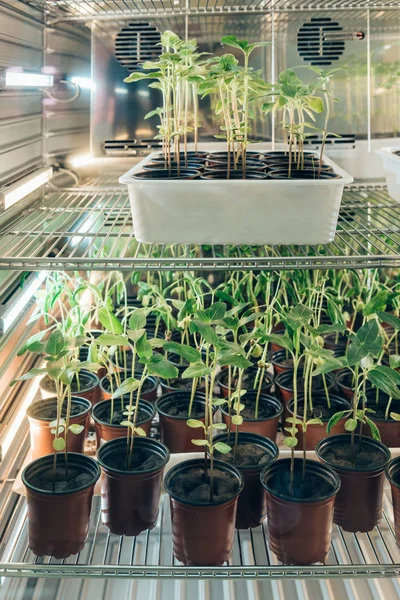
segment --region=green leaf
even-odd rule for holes
[[[210,307],[204,311],[207,314],[208,320],[211,324],[224,318],[226,311],[226,304],[221,302],[217,302],[213,304]]]
[[[352,412],[348,410],[346,411],[340,411],[336,413],[332,416],[328,422],[327,427],[327,433],[330,433],[331,429],[343,418]]]
[[[303,421],[301,419],[293,417],[289,417],[284,420],[288,423],[291,423],[302,424]]]
[[[389,367],[380,365],[370,370],[367,375],[367,379],[376,387],[391,397],[396,399],[400,399],[400,373]]]
[[[309,308],[299,303],[298,305],[290,309],[286,317],[286,321],[290,328],[294,331],[306,325],[311,319],[313,315],[313,311]]]
[[[297,446],[298,442],[297,438],[289,436],[286,436],[283,441],[284,445],[285,445],[290,448],[293,448]]]
[[[335,358],[333,358],[328,360],[313,371],[313,376],[316,376],[322,374],[326,374],[343,368],[343,363],[339,360]]]
[[[194,428],[205,428],[205,426],[203,422],[196,419],[188,419],[186,423],[189,427]]]
[[[383,289],[379,291],[368,301],[363,310],[363,315],[366,316],[374,315],[378,311],[380,312],[385,310],[389,294],[388,290]]]
[[[349,432],[350,432],[354,431],[357,427],[357,420],[353,418],[350,418],[346,421],[345,426],[345,430]]]
[[[378,428],[376,425],[369,417],[365,416],[365,420],[369,427],[372,435],[373,439],[380,441],[381,439],[380,433]]]
[[[322,113],[324,110],[324,103],[322,99],[320,97],[316,96],[309,96],[307,99],[307,103],[310,108],[315,112],[318,113]]]
[[[390,355],[389,358],[389,364],[392,369],[396,369],[400,368],[400,355]]]
[[[26,343],[22,346],[18,352],[17,356],[21,356],[27,351],[36,352],[36,350],[32,350],[31,348],[33,347],[37,347],[36,344],[41,342],[43,338],[47,332],[47,330],[42,330],[29,338]]]
[[[104,307],[101,307],[98,312],[98,319],[105,329],[114,334],[123,334],[123,327],[121,323],[115,315],[111,311]]]
[[[117,389],[114,393],[113,396],[114,399],[132,393],[138,389],[140,382],[136,379],[132,377],[128,377],[130,378],[125,379]]]
[[[189,379],[202,377],[207,375],[212,372],[212,367],[207,367],[204,363],[200,362],[192,364],[182,373],[181,378],[184,379]]]
[[[400,414],[393,412],[391,412],[390,415],[391,419],[395,420],[396,421],[400,421]]]
[[[105,333],[99,336],[96,340],[97,345],[112,346],[121,346],[123,347],[128,345],[128,339],[122,335],[118,335]]]
[[[263,339],[268,342],[278,345],[287,350],[290,352],[293,352],[294,348],[293,344],[291,340],[288,335],[284,334],[282,335],[274,334],[270,334],[265,336],[264,335]]]
[[[166,351],[171,352],[178,355],[186,360],[191,363],[195,363],[201,360],[201,353],[194,348],[190,346],[180,344],[176,342],[170,341],[164,344],[163,346]]]
[[[191,440],[192,444],[193,444],[197,446],[203,446],[201,447],[208,446],[209,446],[209,442],[207,440],[197,439],[193,439]]]
[[[231,420],[233,425],[238,426],[242,425],[243,421],[243,417],[240,415],[233,415]]]
[[[377,314],[382,324],[383,323],[387,323],[397,331],[400,331],[400,318],[396,317],[396,316],[386,312],[378,311]]]
[[[378,324],[376,320],[372,319],[372,320],[368,321],[357,331],[356,338],[358,343],[368,347],[375,344],[377,340],[380,336]]]
[[[61,452],[65,450],[65,439],[62,437],[58,437],[60,438],[55,438],[53,441],[53,447],[56,452]]]
[[[147,339],[147,335],[142,335],[136,343],[136,350],[138,355],[140,359],[150,360],[152,358],[153,354],[153,350],[151,345]]]
[[[84,429],[84,426],[77,424],[73,424],[68,427],[70,432],[76,435],[80,434]]]
[[[135,429],[135,433],[141,437],[146,437],[147,435],[144,429],[140,427],[136,427]]]
[[[229,453],[231,451],[231,447],[228,445],[222,442],[216,442],[213,446],[214,450],[215,450],[220,453],[225,454]]]
[[[46,353],[52,356],[56,356],[66,347],[66,342],[62,333],[60,330],[55,330],[57,331],[52,332],[49,337],[46,344],[45,349]]]
[[[347,362],[349,366],[353,366],[359,363],[364,357],[368,355],[368,350],[363,347],[356,344],[352,343],[348,346],[347,357]]]
[[[213,429],[222,430],[223,430],[227,429],[227,425],[224,423],[213,423],[212,426]]]
[[[137,343],[140,338],[146,333],[146,329],[140,329],[135,331],[128,329],[127,332],[128,337],[135,343]],[[160,340],[156,338],[152,338],[155,340],[161,345],[164,341],[160,339]]]
[[[307,426],[312,425],[323,425],[323,421],[321,419],[317,418],[313,418],[307,421]]]
[[[218,359],[218,363],[222,366],[232,366],[241,369],[245,369],[253,365],[252,363],[243,356],[239,354],[231,352],[227,352],[225,353],[221,353]]]
[[[134,311],[130,317],[129,322],[129,328],[134,331],[137,331],[141,329],[145,328],[146,322],[146,310],[142,308],[139,308]]]
[[[331,320],[333,324],[337,325],[338,324],[343,327],[344,329],[346,325],[340,308],[333,299],[329,298],[328,300],[328,304],[327,309],[328,315]]]
[[[178,377],[179,373],[178,369],[170,362],[164,359],[152,361],[148,364],[148,370],[151,375],[155,375],[159,377],[167,379],[174,378]]]
[[[215,346],[218,345],[219,340],[218,336],[212,326],[196,318],[192,321],[191,326],[194,325],[196,329],[207,343]]]

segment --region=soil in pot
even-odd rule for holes
[[[167,393],[181,391],[191,391],[192,387],[192,379],[182,379],[181,375],[186,368],[186,366],[182,366],[174,365],[178,367],[179,375],[177,378],[164,379],[160,379],[160,384],[162,391],[162,395],[165,395]],[[204,392],[204,381],[198,383],[197,392]]]
[[[351,371],[347,369],[344,369],[337,372],[335,382],[340,394],[351,402],[353,398],[354,394],[353,375]],[[366,388],[367,394],[372,389],[372,385],[367,379],[366,384]]]
[[[246,175],[244,178],[242,170],[231,170],[229,178],[228,178],[227,174],[227,170],[222,169],[220,170],[207,170],[201,175],[201,179],[229,179],[235,180],[240,179],[266,179],[267,176],[266,173],[259,171],[246,170]]]
[[[376,401],[376,390],[372,389],[367,394],[367,407],[374,411],[374,413],[369,413],[368,416],[376,425],[379,431],[381,438],[381,442],[390,448],[395,448],[400,446],[400,422],[395,420],[390,417],[390,413],[392,412],[400,414],[400,400],[392,399],[388,413],[388,418],[386,418],[387,409],[389,401],[389,396],[378,390],[379,391],[378,400],[378,404]],[[363,434],[369,436],[371,435],[370,430],[368,426],[363,426]]]
[[[181,168],[179,171],[166,169],[144,170],[138,172],[133,175],[132,174],[132,178],[141,180],[146,179],[160,180],[161,179],[194,179],[200,176],[200,172],[193,169],[187,169]]]
[[[341,434],[323,440],[316,446],[316,452],[319,459],[337,472],[341,480],[341,488],[335,502],[334,522],[342,527],[345,531],[354,532],[367,532],[372,530],[382,517],[382,503],[384,479],[384,470],[390,458],[390,453],[387,447],[376,440],[356,435],[354,446],[351,445],[351,434]]]
[[[351,405],[346,399],[331,395],[329,396],[331,407],[328,406],[325,392],[314,393],[312,398],[313,404],[313,409],[311,412],[308,406],[307,415],[307,419],[318,418],[323,421],[324,425],[312,424],[307,427],[306,440],[306,450],[314,450],[318,442],[323,439],[330,436],[347,432],[344,426],[348,416],[343,417],[336,425],[335,424],[327,434],[326,427],[329,420],[334,414],[340,411],[351,410]],[[303,429],[302,424],[297,424],[299,432],[297,436],[298,441],[297,450],[301,450],[304,448],[303,441]],[[304,398],[299,397],[298,402],[298,417],[302,420],[304,412]],[[294,402],[292,398],[287,405],[288,414],[293,415]]]
[[[250,391],[257,391],[259,383],[255,384],[258,372],[258,368],[254,367],[249,367],[244,372],[242,380],[242,389]],[[216,379],[220,389],[221,397],[228,397],[229,393],[228,383],[229,379],[229,369],[223,369],[218,375]],[[261,393],[268,394],[272,387],[274,380],[272,374],[265,370],[264,375],[264,379],[261,390]],[[238,376],[232,376],[231,381],[231,392],[235,392],[238,382]]]
[[[158,380],[152,376],[148,376],[144,380],[140,396],[142,400],[146,400],[150,402],[155,402],[157,396],[158,384]],[[108,377],[104,377],[100,382],[100,387],[102,399],[106,400],[111,398],[111,385],[110,381]],[[140,372],[135,371],[135,376],[140,378]],[[114,391],[118,388],[117,384],[114,379]]]
[[[395,530],[396,539],[398,547],[400,548],[400,456],[390,461],[386,469],[386,476],[390,483],[392,495],[393,505],[394,518]]]
[[[84,398],[90,401],[93,406],[100,400],[99,378],[95,374],[85,370],[79,372],[79,384],[76,376],[71,383],[71,391],[73,395]],[[42,393],[42,397],[46,398],[55,396],[56,392],[55,381],[46,376],[40,380],[40,386]]]
[[[262,523],[266,516],[266,495],[260,479],[260,474],[263,468],[277,459],[279,451],[275,443],[261,436],[249,433],[239,433],[237,451],[235,456],[233,448],[234,443],[232,438],[228,441],[229,435],[225,433],[215,437],[214,442],[220,441],[232,445],[232,451],[227,454],[216,453],[215,457],[219,460],[232,464],[242,473],[244,480],[244,487],[239,496],[236,518],[236,529],[246,529],[256,527]]]
[[[98,461],[102,468],[102,521],[114,534],[121,535],[135,536],[145,530],[154,528],[158,517],[160,496],[164,469],[169,459],[169,451],[164,445],[153,439],[142,437],[135,437],[132,460],[129,470],[127,464],[127,438],[115,439],[104,444],[98,451]]]
[[[209,461],[207,461],[207,474],[205,470],[205,464],[204,459],[196,459],[183,462],[176,465],[167,473],[164,483],[166,490],[170,496],[173,544],[173,548],[176,558],[186,566],[220,566],[231,558],[235,527],[236,512],[238,497],[243,488],[243,478],[239,471],[229,464],[214,460],[213,481],[213,496],[210,502],[210,476]]]
[[[315,461],[307,460],[305,476],[303,479],[303,459],[294,459],[294,481],[292,493],[290,487],[290,458],[277,461],[263,470],[261,474],[261,481],[266,491],[267,501],[268,535],[270,548],[281,562],[285,564],[305,565],[325,562],[329,553],[331,541],[332,521],[335,497],[340,487],[340,480],[334,471]]]
[[[210,152],[207,156],[211,159],[228,159],[228,151],[219,151],[217,152]],[[262,153],[255,151],[246,151],[246,158],[255,159],[262,159],[263,157]],[[229,155],[232,159],[232,151]],[[242,160],[241,156],[239,159]]]
[[[37,556],[49,555],[59,559],[66,558],[81,551],[84,546],[88,532],[93,493],[95,484],[100,475],[100,470],[96,461],[82,454],[68,453],[68,473],[66,477],[65,460],[65,454],[57,455],[57,469],[54,477],[53,465],[54,457],[51,455],[39,458],[28,465],[22,473],[22,480],[26,488],[27,496],[28,531],[28,545]]]
[[[53,444],[54,435],[51,432],[49,424],[57,418],[57,397],[40,400],[35,402],[30,405],[27,410],[27,414],[30,425],[30,429],[31,451],[33,460],[54,453]],[[76,453],[82,453],[89,426],[90,412],[92,406],[89,400],[73,396],[71,403],[70,424],[76,424],[84,427],[83,431],[78,434],[74,434],[68,431],[67,438],[68,451]],[[66,404],[61,415],[62,419],[66,417]]]
[[[194,160],[188,160],[186,165],[184,162],[179,165],[174,160],[171,164],[171,169],[178,172],[178,168],[182,170],[182,168],[193,170],[202,170],[204,167],[204,161],[198,161]],[[160,164],[164,170],[164,168],[168,169],[168,166],[158,162],[152,161],[154,162],[149,162],[142,166],[144,170],[160,170]]]
[[[293,371],[293,359],[291,355],[285,350],[280,350],[273,353],[271,357],[271,361],[274,371],[275,377],[281,373],[286,372]],[[302,366],[304,362],[303,356],[301,359],[300,366]]]
[[[292,180],[299,179],[340,179],[340,176],[332,171],[323,171],[318,175],[318,169],[292,169],[290,177],[289,176],[288,169],[283,169],[270,170],[267,175],[268,178],[281,180],[282,179],[288,179]]]
[[[198,448],[192,443],[192,439],[199,438],[202,433],[199,429],[195,436],[192,429],[186,423],[189,417],[188,411],[190,400],[190,392],[174,392],[163,395],[156,403],[156,408],[159,415],[160,425],[160,434],[161,440],[169,449],[173,453],[178,453],[195,452]],[[196,392],[190,417],[205,422],[205,395]]]
[[[243,422],[238,428],[240,432],[257,434],[265,437],[271,440],[276,441],[279,420],[283,410],[283,405],[279,400],[266,394],[261,394],[259,400],[258,418],[255,418],[255,413],[257,392],[250,391],[246,393],[242,398],[242,403],[246,405],[241,414],[243,418]],[[224,421],[229,428],[231,419],[229,415],[229,410],[227,406],[223,404],[221,410]],[[231,425],[232,435],[236,430],[236,426]]]
[[[199,159],[206,159],[209,153],[200,151],[186,151],[186,155],[190,161],[192,158]],[[165,158],[161,152],[153,156],[151,160],[159,162],[165,163]],[[181,166],[185,159],[185,152],[180,152],[180,156]],[[171,159],[174,160],[175,158],[175,153],[171,153]]]
[[[129,404],[129,395],[123,397],[123,408],[121,408],[120,399],[114,400],[114,409],[112,421],[110,423],[111,411],[111,400],[106,400],[99,403],[92,409],[92,416],[95,423],[96,438],[97,442],[97,447],[100,447],[104,442],[123,437],[127,438],[128,428],[120,424],[126,419],[126,415],[122,415],[125,410],[125,406]],[[148,436],[150,433],[152,421],[155,415],[155,409],[153,404],[141,399],[139,402],[139,409],[137,419],[137,425],[144,429]]]

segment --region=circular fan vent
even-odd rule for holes
[[[134,22],[121,29],[116,37],[115,44],[115,54],[117,59],[127,70],[131,72],[137,69],[140,64],[146,61],[157,59],[160,55],[162,51],[161,46],[156,45],[161,42],[161,36],[157,28],[146,22]]]
[[[316,17],[305,23],[300,27],[297,37],[297,47],[299,55],[306,61],[316,66],[328,66],[339,59],[343,54],[345,49],[345,36],[343,33],[343,28],[335,21],[328,17]]]

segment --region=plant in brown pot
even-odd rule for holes
[[[267,512],[270,547],[279,560],[287,564],[311,564],[317,562],[325,562],[330,547],[334,501],[340,486],[339,477],[329,468],[314,461],[306,459],[305,451],[302,459],[295,458],[294,450],[297,445],[298,425],[302,425],[304,437],[309,424],[306,411],[303,412],[303,419],[298,419],[297,369],[300,361],[302,332],[310,320],[310,309],[300,304],[289,310],[286,318],[287,332],[284,342],[287,349],[292,353],[295,372],[294,385],[294,405],[293,416],[289,418],[288,435],[285,439],[285,445],[291,449],[291,457],[277,461],[263,470],[261,474],[261,481],[266,491],[267,499]]]
[[[186,379],[201,375],[206,377],[206,405],[205,422],[193,418],[188,421],[189,427],[201,429],[206,436],[193,440],[194,444],[205,449],[204,459],[186,461],[175,466],[168,473],[165,479],[165,487],[170,496],[174,555],[186,565],[221,565],[231,557],[238,497],[243,487],[243,477],[232,465],[215,460],[214,451],[229,452],[231,447],[221,442],[213,443],[213,429],[226,429],[225,424],[213,423],[214,391],[216,374],[220,364],[246,366],[248,363],[240,346],[226,341],[223,335],[217,332],[218,325],[226,314],[226,305],[218,301],[206,309],[197,311],[191,324],[191,331],[197,333],[205,350],[205,360],[189,366],[183,375]]]
[[[83,548],[88,531],[92,499],[95,484],[100,474],[97,463],[92,459],[82,454],[69,452],[71,437],[83,435],[88,424],[73,423],[74,401],[71,390],[71,384],[83,366],[87,369],[97,370],[98,364],[80,363],[75,357],[74,349],[82,340],[66,338],[59,329],[51,333],[46,342],[41,343],[46,362],[43,368],[35,368],[20,378],[24,380],[46,374],[54,382],[57,395],[51,407],[46,406],[46,410],[53,410],[55,419],[46,425],[53,437],[52,444],[54,454],[43,456],[33,461],[24,469],[22,480],[26,488],[28,517],[28,544],[36,555],[51,555],[57,558],[64,558],[77,553]],[[34,351],[40,350],[36,343]]]

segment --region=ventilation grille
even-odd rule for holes
[[[136,70],[143,62],[157,59],[160,55],[162,51],[161,47],[156,45],[161,42],[161,36],[157,28],[152,26],[146,22],[134,22],[122,28],[116,37],[115,44],[115,55],[120,64],[130,72]]]
[[[328,135],[326,141],[326,147],[338,147],[342,148],[349,149],[355,148],[356,139],[355,134],[342,134],[340,138],[332,135]],[[305,145],[310,146],[316,149],[321,146],[322,142],[322,138],[321,134],[310,134],[304,141]]]
[[[161,148],[163,144],[159,141],[151,139],[144,139],[142,140],[106,140],[104,143],[104,153],[107,155],[124,156],[146,156],[152,148]]]
[[[345,40],[348,36],[343,33],[343,28],[335,21],[328,17],[316,17],[305,23],[300,27],[297,37],[297,47],[299,55],[305,60],[316,66],[328,66],[339,59],[343,54],[345,49]]]

